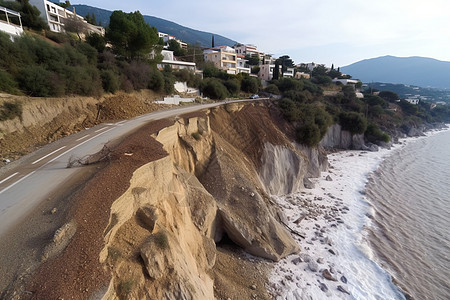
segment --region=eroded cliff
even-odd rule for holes
[[[279,124],[272,119],[270,105],[254,104],[241,105],[233,104],[225,107],[177,119],[174,124],[159,131],[152,136],[162,145],[168,156],[144,165],[135,171],[126,192],[112,204],[108,227],[105,231],[105,246],[100,255],[100,261],[112,266],[113,278],[104,299],[113,299],[122,297],[170,299],[214,299],[214,283],[211,274],[216,258],[216,244],[227,238],[252,255],[275,261],[300,250],[288,231],[280,221],[279,210],[270,199],[270,194],[283,194],[301,190],[304,177],[324,168],[326,160],[318,150],[310,151],[292,143]],[[128,289],[127,284],[133,287]]]
[[[36,297],[101,297],[105,299],[177,299],[252,298],[269,299],[264,280],[267,269],[266,262],[275,261],[300,250],[283,221],[284,217],[270,196],[302,190],[305,178],[317,176],[328,164],[322,148],[310,149],[292,142],[293,130],[283,119],[275,103],[264,103],[232,104],[183,116],[155,125],[150,124],[126,139],[113,150],[110,163],[70,201],[76,203],[72,221],[77,224],[77,231],[62,254],[45,262],[37,271],[25,288],[34,291]]]

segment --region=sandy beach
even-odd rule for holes
[[[401,139],[389,149],[381,148],[377,152],[357,151],[344,151],[328,154],[330,168],[327,172],[323,172],[319,178],[310,178],[315,186],[298,193],[272,198],[278,204],[285,215],[285,222],[302,249],[300,254],[290,256],[276,263],[271,275],[269,290],[275,299],[406,299],[392,280],[391,276],[377,264],[367,239],[367,232],[365,228],[370,227],[375,212],[365,195],[365,187],[370,173],[376,171],[382,161],[387,157],[407,144],[440,132],[440,130],[428,131],[423,137]]]
[[[370,259],[372,256],[370,248],[364,237],[364,227],[369,226],[372,215],[370,205],[365,199],[364,192],[368,174],[376,169],[383,158],[403,146],[404,140],[390,149],[381,149],[377,152],[353,151],[343,151],[328,155],[330,166],[329,170],[322,173],[320,178],[311,179],[316,186],[312,189],[306,189],[300,193],[273,198],[281,207],[286,217],[286,224],[292,231],[302,250],[301,254],[290,256],[276,264],[272,274],[270,290],[276,299],[401,299],[398,289],[392,283],[389,275]]]

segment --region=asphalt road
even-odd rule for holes
[[[67,163],[71,157],[79,158],[99,152],[107,142],[113,141],[142,126],[150,121],[172,117],[179,115],[225,104],[217,103],[183,107],[179,108],[155,112],[115,123],[104,123],[77,133],[45,146],[8,167],[0,173],[0,237],[44,200],[50,193],[69,180],[80,169],[76,168],[67,168]],[[240,100],[231,102],[250,101],[248,100]]]

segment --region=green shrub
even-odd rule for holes
[[[226,88],[219,79],[213,78],[205,78],[200,86],[200,89],[203,93],[206,96],[212,99],[224,100],[227,96],[228,98],[228,91]]]
[[[240,91],[241,87],[239,80],[235,78],[232,78],[224,82],[224,84],[228,91],[231,95],[238,95]]]
[[[252,93],[257,93],[259,89],[260,84],[260,80],[258,78],[247,76],[246,76],[242,79],[241,86],[241,90],[245,92]]]
[[[275,84],[269,84],[264,90],[265,92],[273,94],[278,95],[280,94],[280,90],[278,88]]]
[[[70,38],[67,34],[63,33],[59,33],[48,30],[46,31],[45,32],[45,36],[49,39],[57,43],[61,44],[66,43],[70,41]]]
[[[17,94],[19,93],[17,83],[12,77],[11,75],[2,69],[0,67],[0,91],[2,91],[11,94]]]
[[[21,70],[19,78],[19,85],[22,90],[27,94],[31,96],[40,97],[46,97],[54,95],[54,87],[50,80],[52,73],[40,66],[30,66]]]
[[[114,93],[119,89],[119,76],[116,74],[111,70],[107,69],[108,70],[103,70],[100,72],[100,76],[102,80],[102,85],[105,92]]]
[[[342,129],[350,132],[353,134],[360,134],[364,133],[367,127],[367,120],[362,114],[354,112],[342,112],[339,116],[339,122],[342,127]]]
[[[98,53],[102,53],[105,50],[106,46],[106,39],[102,36],[96,33],[92,33],[86,36],[86,41],[87,43],[98,51]]]
[[[156,70],[154,70],[150,75],[149,85],[148,87],[153,90],[157,92],[162,92],[164,89],[165,81],[164,76],[160,71]]]
[[[4,102],[0,107],[0,121],[11,120],[17,117],[21,118],[22,116],[22,107],[21,103],[16,101],[17,102]]]
[[[284,93],[285,92],[293,90],[297,90],[300,91],[304,88],[303,81],[291,78],[281,78],[281,79],[277,81],[276,85],[277,85],[279,90]]]
[[[388,143],[390,139],[389,135],[380,130],[378,126],[377,125],[373,123],[369,123],[365,132],[365,136],[368,141],[373,143],[382,142]]]
[[[303,144],[304,144],[311,147],[315,146],[320,142],[321,138],[320,130],[318,125],[314,123],[308,123],[301,125],[297,128],[296,132],[297,140]]]

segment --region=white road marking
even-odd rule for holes
[[[76,141],[80,141],[88,137],[90,135],[88,134],[84,136],[76,140]]]
[[[95,130],[96,133],[104,130],[108,128],[106,127],[102,127],[104,128],[101,128],[97,130]]]
[[[32,165],[33,165],[48,157],[57,152],[66,147],[67,146],[64,146],[48,154],[33,162]]]
[[[116,128],[113,128],[115,127],[111,128],[94,136],[87,140],[86,140],[79,144],[67,150],[61,154],[54,158],[48,162],[46,163],[48,164],[54,161],[64,155],[73,150],[97,137],[106,133]]]
[[[76,148],[90,141],[91,140],[112,130],[116,128],[110,128],[110,129],[90,138],[90,139],[87,140],[67,150],[49,161],[34,171],[23,177],[14,183],[12,184],[0,191],[0,195],[1,194],[8,190],[20,182],[24,180],[33,174],[38,170],[41,169],[52,162],[71,151]],[[65,146],[57,150],[56,151],[60,150],[65,147]],[[2,182],[6,180],[6,179],[2,181]],[[10,176],[11,177],[14,175]]]
[[[124,121],[117,122],[116,125],[122,125],[126,122],[128,121],[126,120],[122,120]]]
[[[0,191],[0,195],[1,194],[14,186],[27,178],[36,172],[37,171],[32,171],[32,172],[25,176],[20,179],[14,183],[12,184]]]
[[[1,184],[6,181],[10,179],[19,173],[17,172],[13,174],[6,178],[1,181],[0,180],[0,184]]]

